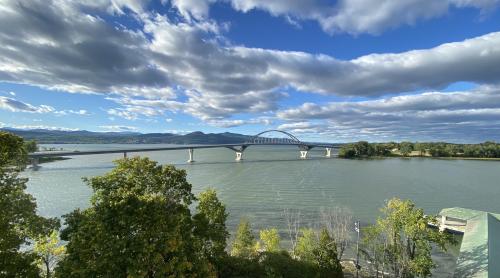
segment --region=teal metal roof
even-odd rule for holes
[[[454,273],[454,277],[459,278],[466,277],[481,278],[500,277],[500,214],[496,214],[480,211],[461,208],[449,208],[441,210],[440,215],[467,221],[465,231],[460,249],[460,253],[457,260],[457,265]]]

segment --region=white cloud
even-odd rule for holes
[[[157,116],[162,114],[162,110],[154,108],[155,107],[139,106],[132,106],[126,105],[125,107],[121,108],[113,108],[108,110],[107,112],[109,115],[118,116],[124,118],[128,120],[135,120],[142,116],[150,117]]]
[[[219,127],[227,128],[240,126],[245,125],[253,124],[266,125],[271,125],[273,121],[269,118],[265,117],[261,117],[259,118],[245,120],[241,119],[229,120],[210,120],[209,119],[208,124]]]
[[[55,126],[39,125],[24,125],[8,124],[4,124],[3,127],[7,128],[5,127],[16,129],[25,130],[42,129],[46,130],[63,131],[78,131],[81,129],[77,128],[71,128]]]
[[[3,1],[0,10],[0,77],[1,81],[30,84],[61,91],[84,93],[115,93],[135,95],[139,92],[155,95],[169,85],[168,76],[157,69],[152,61],[151,52],[147,49],[148,41],[143,32],[129,30],[121,26],[116,27],[96,16],[82,11],[84,7],[107,9],[112,6],[119,11],[125,7],[140,12],[141,1],[99,1],[94,3],[90,1],[34,0],[36,1]]]
[[[103,125],[98,127],[105,132],[137,132],[138,130],[138,128],[134,126],[115,125]]]
[[[65,110],[57,111],[53,112],[58,115],[67,115],[71,114],[78,115],[90,115],[90,114],[87,110],[83,109],[77,110],[73,110],[69,109],[71,110]]]
[[[352,141],[364,139],[384,141],[393,140],[439,140],[462,141],[480,141],[486,138],[493,140],[500,140],[500,88],[485,86],[470,91],[448,92],[429,92],[417,95],[398,96],[381,99],[356,102],[333,102],[322,105],[310,103],[306,103],[298,107],[278,112],[277,117],[287,122],[279,127],[295,132],[317,133],[336,141]]]
[[[36,113],[40,114],[49,113],[53,113],[56,115],[66,115],[70,114],[81,115],[91,115],[88,111],[83,109],[77,110],[63,110],[57,111],[54,107],[47,105],[41,105],[37,106],[20,101],[13,98],[5,97],[0,96],[0,109],[9,110],[7,111],[16,112]]]
[[[48,113],[56,111],[53,107],[46,105],[35,106],[30,104],[19,101],[13,98],[5,97],[0,96],[0,109],[9,110],[7,111],[16,112],[41,113]]]
[[[172,1],[189,20],[173,19],[144,10],[148,2],[132,1],[39,1],[4,1],[0,8],[0,81],[26,84],[75,93],[91,93],[108,94],[108,98],[121,106],[107,110],[109,115],[132,120],[142,117],[162,116],[165,112],[189,114],[220,127],[252,123],[237,119],[240,114],[268,115],[279,111],[279,115],[291,114],[290,110],[280,111],[280,103],[288,96],[282,90],[290,88],[299,91],[344,96],[373,97],[425,89],[439,89],[455,82],[466,81],[482,84],[500,84],[500,31],[463,41],[445,44],[433,48],[405,52],[366,55],[352,60],[340,60],[331,56],[297,52],[262,49],[231,45],[223,38],[224,27],[209,19],[209,1],[193,10],[193,6],[199,1]],[[481,1],[453,0],[416,5],[416,0],[388,1],[377,1],[377,9],[373,9],[374,1],[363,0],[341,1],[334,7],[322,1],[287,1],[233,0],[229,3],[236,9],[245,12],[255,8],[265,10],[276,16],[289,16],[291,20],[306,19],[318,20],[329,31],[362,32],[376,33],[384,29],[447,13],[450,6],[478,8],[485,11],[496,7],[497,1]],[[0,102],[1,107],[10,111],[40,111],[55,112],[51,106],[34,106],[4,97]],[[133,30],[95,16],[95,10],[108,12],[137,20],[140,24]],[[352,114],[352,108],[341,105],[333,108],[340,114],[344,108]],[[312,105],[318,115],[331,113]],[[383,105],[376,103],[365,103],[365,105]],[[130,16],[125,10],[135,11]],[[58,113],[71,113],[67,109]],[[495,96],[487,95],[490,100]],[[435,97],[426,95],[422,98]]]
[[[497,8],[500,2],[496,0],[402,0],[395,1],[391,0],[338,0],[335,4],[320,0],[298,0],[280,1],[258,0],[221,0],[217,2],[228,2],[234,9],[245,13],[255,9],[265,11],[274,16],[283,16],[285,20],[294,23],[298,20],[313,20],[318,22],[325,32],[331,33],[344,32],[352,34],[368,33],[373,34],[378,34],[387,29],[397,27],[401,25],[412,25],[419,21],[440,17],[446,14],[452,8],[476,8],[483,15]],[[200,20],[208,16],[210,4],[217,0],[175,0],[171,3],[178,8],[180,14],[188,18],[193,17]]]

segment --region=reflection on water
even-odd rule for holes
[[[315,226],[320,207],[343,206],[350,208],[357,219],[365,223],[373,222],[384,201],[394,196],[411,199],[428,214],[438,213],[441,208],[458,206],[474,209],[500,212],[498,180],[500,180],[499,161],[464,161],[460,160],[406,159],[350,160],[333,158],[325,159],[323,149],[313,149],[309,160],[298,160],[299,153],[296,147],[275,147],[251,146],[244,152],[244,161],[234,163],[235,153],[228,149],[214,149],[194,150],[195,164],[185,163],[188,158],[187,150],[139,153],[163,164],[168,163],[187,170],[189,180],[193,185],[193,190],[196,194],[208,187],[214,187],[230,212],[228,223],[229,229],[233,230],[242,216],[248,217],[256,229],[273,226],[283,229],[285,225],[282,215],[283,208],[300,209],[304,215],[304,221]],[[104,155],[77,156],[72,159],[45,164],[37,171],[27,171],[25,175],[30,178],[28,190],[37,198],[41,215],[60,216],[76,208],[88,206],[91,191],[80,178],[104,174],[113,168],[113,160],[121,158],[122,154],[106,154]],[[62,147],[66,150],[84,150],[132,148],[137,146],[125,145],[49,145],[58,148]],[[450,255],[436,254],[440,267],[437,273],[443,273],[452,268],[453,259]],[[145,148],[159,145],[140,145]]]

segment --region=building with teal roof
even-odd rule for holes
[[[465,222],[465,228],[455,271],[453,277],[458,278],[472,277],[473,278],[500,278],[500,214],[486,212],[462,208],[456,208],[447,208],[442,210],[439,215],[448,219]]]

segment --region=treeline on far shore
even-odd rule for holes
[[[375,157],[389,157],[393,156],[397,157],[401,156],[406,157],[414,156],[429,157],[448,157],[471,158],[500,158],[500,144],[495,142],[488,141],[483,143],[475,144],[458,144],[442,142],[408,142],[370,143],[363,141],[358,141],[360,142],[343,145],[339,151],[339,157],[348,158]]]

